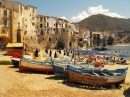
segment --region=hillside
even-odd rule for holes
[[[130,19],[126,19],[116,18],[111,17],[100,14],[96,15],[93,15],[80,21],[79,23],[78,21],[79,27],[84,27],[88,29],[89,30],[99,31],[103,31],[118,32],[130,32]]]

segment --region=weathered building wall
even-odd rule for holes
[[[8,40],[10,29],[10,10],[2,7],[0,7],[0,36],[2,41],[7,42],[8,42]]]

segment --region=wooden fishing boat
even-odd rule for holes
[[[127,68],[122,68],[114,70],[110,70],[106,69],[102,70],[86,69],[73,67],[68,65],[67,68],[67,80],[71,82],[74,82],[87,85],[98,86],[112,86],[116,87],[117,85],[119,88],[120,84],[124,83],[128,70],[128,66]]]
[[[57,76],[61,76],[65,77],[67,74],[67,70],[66,72],[67,65],[69,65],[73,62],[69,61],[71,62],[59,61],[61,62],[54,62],[53,67],[54,74]]]
[[[33,60],[32,58],[32,60],[24,58],[23,57],[20,61],[19,66],[19,71],[23,71],[30,70],[44,72],[50,73],[48,72],[53,72],[53,67],[52,66],[53,62],[51,61],[39,61],[41,60],[37,61],[39,60]]]
[[[19,68],[19,64],[20,58],[11,57],[11,60],[15,68]]]
[[[82,63],[74,65],[74,62],[72,61],[67,61],[69,62],[63,61],[59,61],[61,62],[55,62],[55,64],[53,64],[54,75],[55,74],[57,76],[65,76],[63,77],[67,76],[67,65],[75,66],[79,67],[83,69],[92,69],[92,68],[96,70],[99,70],[97,69],[101,70],[102,67],[101,66],[99,67],[95,67],[94,65],[90,65],[85,63]]]
[[[15,54],[16,53],[15,51],[12,55],[12,57],[10,58],[15,68],[19,68],[20,56],[20,54],[19,53]],[[28,55],[23,55],[23,58],[32,59],[32,56]],[[17,56],[17,54],[18,54],[18,55]]]

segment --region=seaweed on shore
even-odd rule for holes
[[[13,65],[11,61],[1,60],[0,63],[0,65]]]

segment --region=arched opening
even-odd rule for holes
[[[0,36],[0,49],[4,49],[3,50],[5,49],[7,44],[9,40],[7,36]]]

